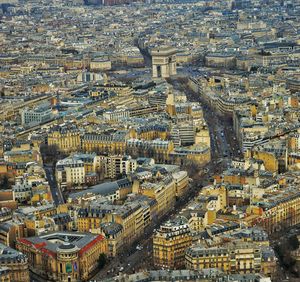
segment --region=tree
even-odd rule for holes
[[[41,144],[40,149],[41,153],[46,155],[49,156],[56,156],[58,154],[59,150],[58,146],[55,144],[51,145],[45,144]]]
[[[183,164],[183,169],[187,171],[189,176],[194,179],[198,179],[199,177],[199,172],[201,169],[200,165],[196,162],[191,160],[186,160]]]
[[[298,239],[296,235],[294,235],[288,238],[288,243],[289,247],[293,250],[295,250],[299,248],[299,243]]]
[[[5,175],[1,177],[0,182],[0,189],[4,190],[10,188],[9,180],[7,175]]]
[[[62,157],[62,155],[59,150],[58,146],[55,144],[51,145],[45,144],[41,144],[40,149],[40,151],[43,157],[43,161],[46,162],[51,162],[49,163],[57,162],[58,158],[61,157]]]
[[[107,257],[106,254],[102,253],[99,255],[98,264],[98,266],[100,270],[104,267],[107,261]]]
[[[296,263],[296,261],[292,255],[291,250],[292,252],[293,248],[297,246],[299,244],[295,241],[297,240],[298,242],[296,235],[294,238],[293,236],[289,238],[286,238],[275,245],[274,250],[276,253],[279,259],[280,265],[281,265],[287,270],[292,273],[294,273],[294,267]]]

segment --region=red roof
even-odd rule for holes
[[[24,238],[18,238],[17,241],[24,244],[29,246],[33,245],[32,242],[31,242],[28,240]]]
[[[33,246],[38,249],[44,253],[53,257],[57,256],[56,255],[55,253],[45,248],[44,248],[47,244],[46,242],[42,242],[40,243],[34,244],[28,240],[24,238],[19,238],[18,241],[19,242],[28,246]],[[97,237],[90,242],[81,249],[80,248],[79,255],[80,256],[81,256],[97,243],[104,240],[105,238],[104,236],[99,234]]]
[[[38,249],[45,247],[47,244],[46,242],[40,242],[42,243],[38,243],[34,244],[34,247]]]
[[[33,246],[38,249],[39,249],[46,246],[47,244],[48,243],[44,242],[34,244],[30,241],[24,238],[20,238],[16,240],[18,240],[18,242],[20,242],[29,246]]]
[[[89,243],[82,248],[79,252],[79,256],[81,256],[97,243],[97,242],[102,241],[105,239],[103,235],[99,235]]]
[[[17,241],[28,246],[33,246],[38,249],[40,249],[40,251],[44,253],[53,257],[57,256],[56,255],[55,253],[45,248],[44,248],[47,244],[46,242],[42,242],[40,243],[34,244],[28,240],[24,238],[21,238],[17,239]]]
[[[40,251],[54,258],[56,257],[56,254],[53,252],[45,248],[41,248]]]

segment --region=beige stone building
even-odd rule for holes
[[[172,269],[176,268],[180,269],[184,267],[185,259],[185,251],[192,243],[192,236],[188,224],[180,218],[176,219],[177,220],[166,222],[165,224],[161,225],[159,230],[155,234],[153,238],[153,256],[154,264],[159,267],[164,267]]]
[[[9,247],[2,244],[0,244],[0,263],[1,267],[7,267],[8,269],[8,274],[9,280],[5,280],[3,281],[24,282],[30,282],[29,273],[28,260],[26,256],[23,254]],[[1,277],[0,280],[1,282]]]
[[[93,273],[97,270],[99,257],[101,253],[107,254],[107,244],[105,238],[101,235],[97,235],[69,232],[55,232],[38,237],[20,238],[17,243],[17,249],[25,254],[28,258],[29,266],[31,271],[42,277],[46,280],[62,281],[71,282],[88,281]]]

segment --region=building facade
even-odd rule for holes
[[[17,242],[17,249],[25,254],[28,258],[29,266],[32,272],[33,272],[47,280],[72,282],[83,281],[88,281],[92,274],[97,270],[99,257],[101,253],[106,254],[107,250],[106,239],[101,235],[97,235],[69,232],[56,232],[38,237],[20,238]]]
[[[55,145],[57,146],[59,150],[66,152],[78,151],[81,147],[80,132],[75,125],[68,124],[66,125],[56,126],[51,128],[48,134],[48,145]]]
[[[184,267],[185,261],[185,251],[192,243],[192,239],[191,232],[187,223],[180,219],[176,219],[176,221],[171,221],[161,225],[159,230],[155,234],[153,238],[153,254],[154,264],[159,267],[164,267],[172,269],[180,269]]]
[[[26,108],[22,110],[21,115],[21,119],[22,125],[31,125],[29,124],[35,125],[44,123],[51,120],[53,117],[52,111],[51,107],[46,105],[47,106],[42,106],[32,109],[30,109]]]
[[[62,160],[59,160],[56,164],[56,177],[58,184],[62,187],[68,187],[71,185],[81,185],[86,182],[85,181],[85,174],[84,163],[82,160],[70,157]]]
[[[201,270],[207,268],[219,268],[225,272],[234,274],[237,273],[241,274],[250,273],[260,273],[261,271],[262,254],[259,246],[255,244],[250,244],[242,242],[238,242],[227,246],[217,247],[213,247],[209,248],[199,245],[194,245],[187,249],[185,258],[186,260],[186,268],[194,270]]]
[[[0,244],[0,261],[1,267],[7,267],[10,281],[19,282],[30,282],[29,273],[28,260],[26,256],[23,254],[13,249],[2,244]],[[3,280],[6,281],[8,280]]]

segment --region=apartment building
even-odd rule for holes
[[[236,243],[230,244],[219,247],[206,247],[199,245],[194,245],[190,247],[186,250],[186,257],[185,255],[186,265],[187,269],[198,270],[209,268],[218,268],[228,273],[260,273],[261,269],[262,253],[259,245],[242,242],[238,242]]]
[[[56,126],[50,128],[47,139],[48,145],[55,145],[57,146],[59,150],[66,152],[78,151],[81,147],[80,132],[76,125],[72,124],[64,124]]]
[[[88,208],[81,208],[78,212],[77,222],[78,232],[93,232],[98,233],[105,232],[106,225],[100,225],[106,223],[119,223],[122,227],[122,233],[117,235],[121,235],[122,244],[117,244],[117,249],[110,249],[111,254],[118,251],[118,246],[127,246],[133,242],[137,239],[143,234],[145,226],[144,223],[144,211],[142,207],[139,203],[133,202],[121,206],[117,205],[105,204],[94,204]]]
[[[1,267],[7,267],[9,271],[9,280],[7,281],[21,282],[28,282],[30,281],[29,274],[29,270],[28,259],[24,254],[17,251],[5,245],[1,244],[0,245],[0,261]],[[8,280],[0,280],[2,281],[6,281]]]
[[[140,181],[137,185],[133,185],[133,192],[144,195],[157,201],[157,211],[160,216],[167,213],[169,211],[174,207],[176,199],[176,184],[172,176],[173,175],[166,175],[154,181],[150,179],[142,181]]]
[[[185,261],[185,251],[192,243],[192,237],[190,229],[185,219],[180,218],[176,218],[161,225],[159,229],[156,232],[153,237],[153,256],[154,264],[158,267],[164,267],[172,269],[180,269],[184,267]]]
[[[84,152],[93,152],[116,154],[125,154],[126,144],[125,138],[127,133],[121,132],[120,133],[116,132],[117,133],[107,134],[99,134],[91,133],[85,134],[82,138],[82,148]]]
[[[101,162],[100,166],[104,171],[104,177],[107,178],[114,179],[119,176],[123,175],[127,175],[134,172],[137,168],[138,164],[136,159],[132,159],[130,156],[118,155],[112,155],[110,156],[105,156],[101,157]]]
[[[291,187],[281,191],[273,192],[265,194],[263,199],[261,199],[254,203],[248,208],[250,213],[257,216],[254,220],[252,224],[256,224],[263,227],[266,231],[270,234],[277,231],[284,230],[289,227],[296,225],[300,222],[300,205],[300,193],[297,188]]]
[[[59,160],[56,164],[56,169],[55,174],[57,181],[61,188],[62,187],[69,187],[73,185],[81,185],[85,183],[85,174],[84,163],[82,160],[72,157],[67,158],[62,160]]]

